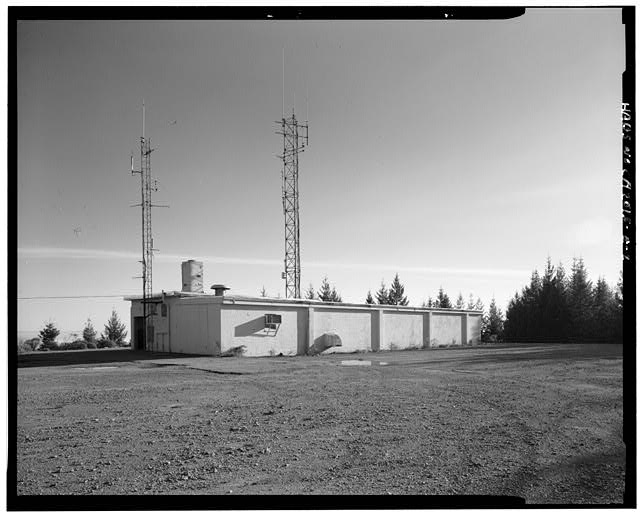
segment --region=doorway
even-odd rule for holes
[[[133,345],[135,350],[145,350],[144,323],[144,316],[135,316],[134,319],[134,343]]]

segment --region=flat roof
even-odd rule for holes
[[[442,313],[453,313],[460,312],[479,315],[483,312],[479,310],[475,310],[448,308],[439,308],[416,306],[386,305],[361,303],[329,302],[299,298],[283,298],[259,297],[231,294],[227,294],[220,296],[205,292],[199,293],[175,291],[169,291],[167,292],[155,293],[151,296],[151,300],[162,300],[163,297],[171,297],[195,299],[210,299],[217,303],[228,304],[242,303],[265,304],[275,304],[286,306],[303,305],[317,307],[326,307],[370,309],[379,309],[403,311],[430,311]],[[132,301],[142,301],[142,295],[125,296],[123,300]]]

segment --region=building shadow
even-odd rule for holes
[[[245,337],[249,336],[258,337],[266,337],[270,336],[272,337],[276,335],[279,327],[279,325],[273,329],[270,330],[266,329],[265,319],[264,315],[239,325],[234,328],[234,337]]]
[[[164,359],[193,358],[197,358],[199,355],[142,351],[130,349],[96,349],[94,350],[87,350],[38,352],[19,354],[17,358],[17,367],[20,368],[76,365],[127,362]]]

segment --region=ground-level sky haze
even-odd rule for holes
[[[548,256],[570,268],[573,257],[583,257],[592,280],[602,276],[615,285],[621,268],[621,75],[624,69],[624,29],[619,8],[577,9],[530,9],[515,19],[486,21],[19,21],[17,31],[17,132],[18,296],[18,303],[18,330],[38,330],[51,319],[63,330],[80,332],[89,316],[100,331],[113,307],[128,325],[129,305],[122,296],[140,294],[141,225],[139,176],[130,174],[130,155],[139,168],[143,98],[146,110],[145,130],[152,143],[152,173],[159,183],[153,202],[170,206],[153,210],[154,291],[181,290],[180,262],[191,258],[204,261],[204,288],[223,282],[236,294],[257,295],[264,286],[269,296],[284,296],[284,222],[281,193],[282,138],[274,132],[283,112],[283,52],[284,48],[284,112],[309,121],[309,144],[299,161],[302,288],[318,287],[325,275],[347,302],[361,302],[398,273],[412,306],[418,306],[442,287],[454,301],[458,294],[479,296],[487,306],[494,295],[500,308],[528,282],[532,269],[542,269]],[[40,299],[53,296],[92,296],[66,299]]]

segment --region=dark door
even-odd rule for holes
[[[138,350],[144,350],[144,321],[143,323],[144,318],[142,316],[138,317],[134,317],[134,348]]]

